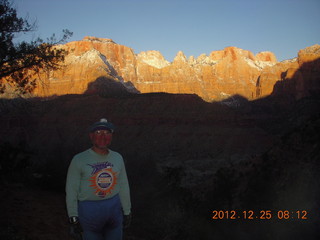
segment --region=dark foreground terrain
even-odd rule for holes
[[[223,102],[209,103],[194,95],[152,94],[140,94],[123,97],[103,97],[96,95],[69,95],[47,99],[1,99],[0,104],[0,142],[1,200],[0,239],[33,240],[68,239],[68,228],[64,200],[64,183],[68,165],[73,155],[90,147],[90,143],[87,137],[87,128],[93,122],[103,117],[109,118],[117,127],[111,149],[118,151],[124,156],[131,188],[133,211],[133,222],[125,234],[125,239],[154,240],[167,239],[319,239],[320,200],[319,196],[320,182],[320,110],[320,99],[316,97],[305,98],[298,101],[287,98],[266,98],[251,102],[239,96],[235,96]],[[220,215],[215,215],[214,210],[220,211]]]

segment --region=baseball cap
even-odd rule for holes
[[[89,132],[93,132],[99,130],[108,130],[112,132],[113,134],[115,127],[111,122],[108,122],[108,120],[104,118],[103,118],[101,119],[99,120],[101,121],[96,122],[90,126],[89,130],[91,131]]]

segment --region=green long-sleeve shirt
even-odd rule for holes
[[[122,205],[124,215],[130,214],[131,208],[130,194],[128,181],[124,163],[122,156],[118,153],[111,150],[110,149],[108,155],[102,155],[98,154],[91,149],[85,151],[75,155],[70,164],[68,171],[66,185],[66,198],[67,210],[69,217],[74,216],[78,216],[78,201],[91,200],[96,201],[110,198],[118,194]]]

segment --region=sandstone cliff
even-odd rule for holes
[[[255,55],[249,51],[234,47],[227,47],[223,50],[213,51],[208,55],[203,54],[196,58],[192,56],[188,58],[180,51],[171,63],[164,59],[159,51],[149,51],[136,54],[131,48],[117,44],[113,40],[91,37],[86,37],[82,40],[68,43],[57,47],[66,49],[69,53],[65,60],[65,67],[59,71],[45,72],[39,75],[39,82],[35,94],[41,96],[88,93],[98,91],[102,84],[100,79],[105,79],[118,85],[123,91],[138,93],[158,92],[177,93],[188,93],[197,94],[206,101],[221,100],[236,94],[251,100],[263,97],[286,90],[293,94],[297,98],[307,96],[314,87],[319,88],[319,79],[314,76],[314,72],[319,70],[319,64],[305,65],[309,62],[320,58],[319,44],[299,51],[297,58],[289,60],[278,62],[275,55],[271,52],[262,52]],[[295,78],[293,86],[287,87],[281,83],[291,78]],[[96,82],[99,78],[100,84],[96,85],[98,89],[92,90],[92,83]],[[274,92],[274,86],[280,80],[281,91],[279,87]],[[305,70],[299,70],[303,65]],[[307,84],[304,79],[309,79]]]

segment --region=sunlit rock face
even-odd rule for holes
[[[293,96],[296,99],[300,99],[303,97],[319,94],[320,92],[320,45],[317,44],[306,48],[299,51],[297,58],[296,58],[278,63],[271,67],[267,67],[263,69],[259,78],[257,85],[262,91],[259,96],[264,96],[272,94],[284,94]]]
[[[58,47],[68,51],[68,55],[66,56],[63,69],[47,72],[43,72],[39,78],[40,79],[36,93],[41,96],[52,95],[56,94],[57,95],[79,93],[84,93],[88,89],[88,85],[98,79],[105,78],[114,80],[126,86],[125,82],[132,82],[136,81],[135,67],[136,65],[136,57],[132,49],[125,46],[114,43],[111,39],[105,39],[90,37],[86,37],[81,41],[72,42],[58,46]],[[132,90],[132,88],[128,86],[128,91]]]
[[[138,67],[138,82],[134,85],[142,92],[159,92],[182,93],[195,93],[207,101],[223,99],[238,94],[251,99],[255,98],[256,88],[256,82],[261,70],[266,66],[271,66],[275,64],[276,60],[273,54],[268,54],[269,58],[265,57],[261,59],[257,60],[251,52],[233,47],[228,47],[221,51],[212,51],[209,56],[203,54],[196,58],[192,56],[187,59],[183,52],[178,52],[172,63],[161,68],[156,69],[149,64],[139,62]]]
[[[137,55],[137,59],[138,61],[146,63],[146,64],[154,67],[160,69],[170,65],[170,63],[166,60],[164,58],[160,52],[158,51],[154,51],[154,50],[152,51],[142,52]]]
[[[86,37],[82,40],[57,46],[68,51],[64,64],[64,68],[54,71],[39,73],[39,84],[34,94],[42,96],[90,92],[89,85],[97,80],[106,79],[116,82],[124,87],[128,92],[141,93],[156,92],[179,93],[188,93],[197,94],[206,101],[221,100],[237,94],[250,100],[264,97],[281,90],[274,91],[275,83],[294,78],[297,83],[294,87],[288,86],[287,91],[291,92],[293,88],[297,90],[299,96],[306,96],[306,89],[312,88],[315,83],[305,83],[305,77],[309,78],[313,68],[319,69],[318,64],[306,67],[305,62],[314,61],[320,57],[319,44],[299,51],[297,58],[289,60],[278,62],[275,55],[271,52],[261,52],[255,55],[252,52],[235,47],[227,47],[223,50],[213,51],[208,55],[202,54],[197,57],[191,56],[187,58],[183,52],[179,51],[171,63],[166,60],[159,51],[148,51],[137,54],[130,48],[116,43],[110,39]],[[319,81],[313,78],[312,82]],[[300,69],[303,65],[304,70]]]

